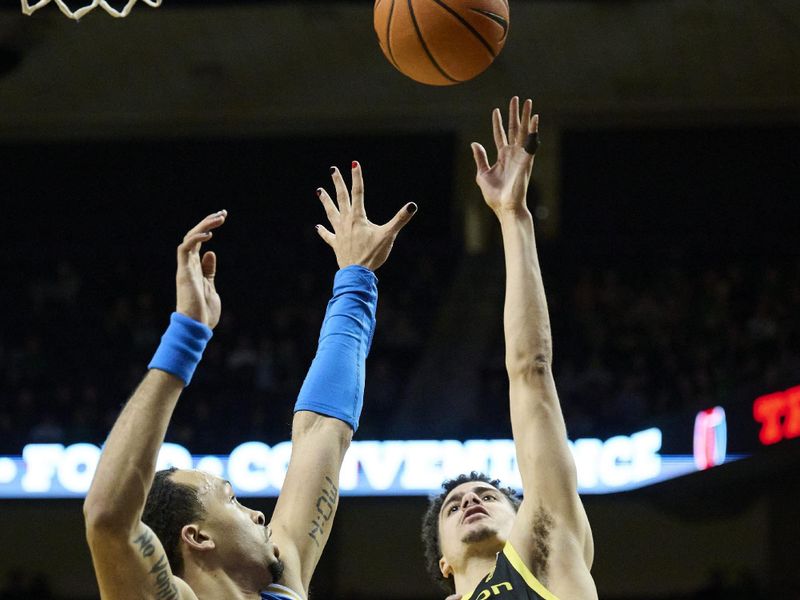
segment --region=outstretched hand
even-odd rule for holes
[[[499,109],[494,109],[492,115],[494,139],[498,154],[496,163],[490,166],[483,146],[477,142],[471,144],[477,169],[476,180],[487,204],[499,216],[501,211],[517,211],[526,208],[526,194],[534,162],[534,155],[526,150],[526,142],[530,142],[529,135],[538,134],[539,115],[532,115],[532,101],[528,98],[523,104],[521,118],[519,111],[519,98],[515,95],[510,101],[507,133],[503,126],[502,117]]]
[[[367,217],[364,204],[364,190],[361,166],[356,162],[352,163],[352,189],[350,193],[341,174],[337,167],[331,167],[332,177],[336,191],[336,204],[323,188],[318,188],[317,192],[333,230],[333,233],[320,224],[315,227],[324,241],[333,248],[340,268],[352,265],[359,265],[374,271],[384,263],[390,254],[395,239],[400,230],[410,221],[417,209],[416,203],[408,203],[385,225],[377,225],[370,222]]]
[[[177,259],[176,290],[177,300],[176,311],[204,324],[213,329],[219,322],[221,310],[221,301],[214,284],[217,262],[215,253],[210,251],[200,256],[201,245],[213,236],[212,230],[222,226],[227,216],[227,211],[223,210],[208,216],[187,233],[177,250]]]

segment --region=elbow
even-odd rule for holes
[[[90,491],[83,503],[83,514],[87,527],[91,524],[95,523],[103,512],[102,504]]]
[[[541,352],[531,355],[520,356],[514,357],[507,357],[506,366],[510,381],[523,380],[534,380],[552,376],[552,356],[550,352]]]
[[[115,509],[107,503],[95,498],[90,495],[85,500],[83,506],[83,512],[86,532],[89,539],[96,533],[108,534],[117,531],[127,531],[132,525],[130,515],[126,514],[119,510]]]
[[[353,435],[353,429],[346,423],[336,418],[308,411],[301,411],[296,413],[293,422],[292,434],[293,444],[306,440],[314,441],[331,440],[344,452],[349,448]]]
[[[83,511],[85,526],[88,534],[94,531],[107,529],[109,525],[114,522],[114,516],[113,511],[109,510],[100,503],[92,500],[88,497],[83,505]]]
[[[510,379],[529,378],[539,378],[552,374],[553,350],[552,339],[547,329],[532,331],[527,335],[521,337],[507,334],[506,339],[506,367]]]

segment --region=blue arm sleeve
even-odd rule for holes
[[[361,266],[353,265],[337,271],[334,282],[333,296],[328,304],[320,335],[317,352],[302,387],[294,411],[306,410],[337,418],[349,424],[353,430],[357,429],[363,402],[366,358],[370,349],[376,321],[377,293],[377,279],[373,272]]]

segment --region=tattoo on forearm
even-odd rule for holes
[[[154,576],[156,588],[156,598],[159,600],[176,600],[178,597],[178,590],[170,575],[168,561],[165,553],[153,567],[149,573]]]
[[[326,484],[321,491],[321,493],[316,502],[316,509],[317,513],[312,521],[311,529],[308,533],[309,537],[315,542],[317,546],[320,546],[320,540],[324,533],[325,526],[333,516],[338,498],[338,488],[330,478],[325,476]]]

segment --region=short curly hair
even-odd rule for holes
[[[455,478],[447,480],[442,483],[443,490],[439,495],[430,497],[428,507],[422,519],[422,535],[427,569],[432,578],[451,594],[455,592],[453,579],[444,577],[439,568],[439,560],[441,556],[441,550],[439,534],[439,514],[444,501],[451,491],[460,485],[469,482],[481,482],[489,484],[505,495],[516,511],[522,501],[515,491],[509,487],[501,487],[499,479],[493,479],[481,472],[473,471],[468,474],[462,474]]]
[[[184,525],[201,520],[206,517],[206,512],[198,496],[197,490],[193,487],[175,482],[170,476],[178,470],[174,467],[156,472],[146,502],[141,521],[151,528],[163,546],[170,566],[174,574],[179,577],[183,575],[184,566],[180,548],[181,531]]]

